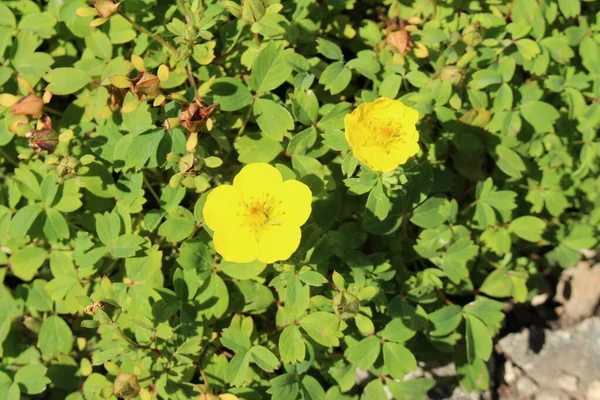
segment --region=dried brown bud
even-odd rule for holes
[[[202,107],[196,103],[192,103],[185,106],[184,107],[179,116],[179,120],[183,126],[191,132],[198,132],[201,127],[205,125],[208,118],[212,113],[218,104],[214,104],[207,107]]]
[[[439,76],[439,79],[443,81],[447,80],[454,86],[459,85],[462,81],[464,77],[464,72],[457,66],[448,65],[443,67]]]
[[[41,129],[37,129],[29,132],[26,135],[30,141],[28,146],[36,151],[46,151],[49,153],[53,153],[59,141],[58,135],[52,129],[52,123],[50,118],[46,115],[42,115],[38,121],[38,125],[41,125]]]
[[[136,95],[139,100],[152,100],[160,95],[160,81],[158,77],[154,75],[147,72],[143,72],[135,78],[130,80],[133,85],[132,92]]]
[[[402,29],[392,32],[388,34],[386,40],[386,44],[394,51],[404,55],[408,53],[409,49],[413,44],[408,31],[403,28]]]
[[[138,383],[136,375],[132,374],[120,373],[115,380],[113,384],[114,394],[125,399],[135,398],[140,392],[140,387]]]
[[[33,94],[29,94],[18,101],[11,107],[11,111],[14,116],[26,116],[32,118],[40,118],[42,115],[43,103],[42,99]]]
[[[108,18],[115,13],[118,9],[120,4],[116,3],[112,0],[92,0],[92,3],[100,16],[104,18]]]

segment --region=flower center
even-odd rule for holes
[[[276,218],[278,214],[275,209],[278,202],[268,197],[263,201],[259,201],[253,200],[244,204],[243,222],[242,226],[248,228],[257,234],[259,234],[269,225],[278,225],[279,223]]]
[[[390,121],[372,120],[369,125],[372,133],[366,140],[364,145],[369,146],[377,146],[382,148],[387,151],[389,151],[392,144],[399,142],[403,142],[405,133],[402,124],[399,122],[394,120]]]

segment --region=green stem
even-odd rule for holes
[[[1,146],[0,149],[0,155],[5,158],[6,161],[16,167],[18,167],[18,163],[7,154]]]
[[[189,15],[185,4],[183,0],[178,0],[178,2],[182,9],[185,17],[186,22],[189,26],[191,24],[191,20]]]
[[[251,117],[253,110],[253,106],[256,99],[257,98],[254,98],[249,106],[248,111],[243,120],[242,119],[242,124],[237,133],[236,137],[238,137],[243,133],[248,122]]]
[[[145,174],[143,173],[142,173],[144,184],[149,191],[157,202],[160,207],[161,202],[159,197],[155,190],[154,189],[150,184]]]
[[[118,13],[132,25],[138,31],[147,35],[155,40],[165,47],[170,53],[174,54],[177,52],[176,48],[171,45],[163,38],[159,35],[151,33],[150,31],[136,23],[136,22],[119,9]]]
[[[137,349],[141,349],[152,350],[158,355],[161,356],[162,352],[157,348],[153,348],[148,345],[142,345],[134,341],[127,336],[118,325],[115,324],[114,328],[127,343],[133,347]]]

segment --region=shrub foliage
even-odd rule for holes
[[[597,2],[582,0],[452,0],[448,1],[350,0],[191,0],[163,1],[6,0],[0,3],[0,275],[0,398],[107,399],[115,398],[210,399],[384,399],[386,387],[396,399],[421,399],[436,382],[427,378],[403,379],[419,365],[426,369],[455,362],[458,382],[467,392],[489,388],[487,365],[509,301],[522,303],[547,290],[545,276],[552,267],[568,267],[580,259],[580,250],[594,248],[600,224],[598,127],[600,119],[600,16]],[[286,178],[305,183],[313,193],[312,214],[302,229],[302,243],[289,260],[268,265],[258,261],[241,264],[224,261],[215,252],[211,232],[203,222],[202,208],[210,189],[230,182],[245,163],[271,163]],[[396,99],[419,111],[420,153],[392,172],[374,172],[354,158],[344,135],[344,117],[359,105],[381,97]],[[365,379],[357,380],[357,369],[368,371]]]

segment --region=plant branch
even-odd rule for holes
[[[6,153],[2,147],[0,147],[0,155],[9,163],[16,167],[18,167],[18,163],[11,157]]]
[[[153,350],[157,355],[162,356],[162,352],[157,348],[152,348],[151,346],[147,345],[142,345],[134,341],[127,336],[118,325],[114,324],[114,328],[127,343],[133,347],[137,349],[142,349]]]
[[[119,10],[118,13],[124,18],[138,31],[147,35],[165,47],[170,53],[174,54],[177,52],[176,48],[171,45],[162,37],[160,35],[151,33],[150,31],[136,23],[136,22],[124,13],[123,11]]]
[[[144,184],[149,191],[157,202],[157,203],[160,207],[161,200],[160,202],[160,198],[154,189],[150,184],[145,174],[142,174],[143,178]]]
[[[191,20],[189,15],[185,4],[183,0],[178,0],[179,5],[180,5],[183,10],[183,13],[185,17],[186,22],[188,25],[191,24]]]

